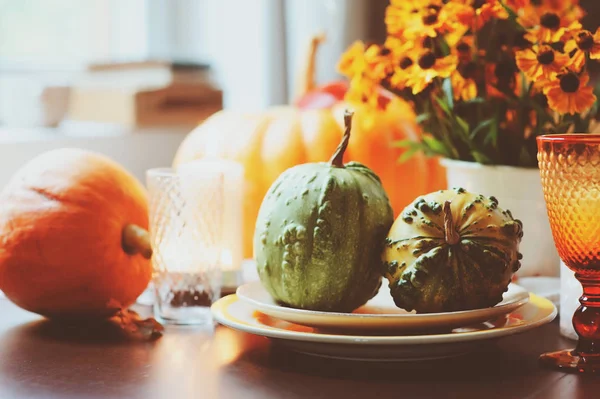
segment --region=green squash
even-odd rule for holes
[[[350,135],[352,114],[347,113],[345,117],[346,129],[341,143],[329,163],[315,163],[299,165],[285,171],[272,185],[262,203],[257,220],[254,238],[254,254],[261,282],[265,288],[277,302],[295,308],[325,311],[349,312],[362,305],[375,295],[380,287],[382,278],[380,266],[384,240],[393,222],[393,212],[388,198],[377,175],[367,167],[353,161],[343,166],[342,160]]]
[[[523,234],[522,223],[512,217],[510,211],[498,208],[498,201],[493,197],[487,198],[458,189],[435,192],[418,198],[401,213],[390,230],[383,255],[385,277],[389,280],[390,292],[397,306],[409,311],[414,310],[420,313],[459,311],[493,306],[501,301],[514,272],[519,269],[521,256],[518,250]]]

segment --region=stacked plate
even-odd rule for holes
[[[298,352],[320,356],[359,360],[419,361],[454,356],[475,350],[484,342],[527,331],[552,321],[556,315],[556,308],[551,301],[530,293],[518,285],[511,284],[502,301],[494,307],[467,311],[427,314],[410,313],[396,307],[384,283],[378,294],[366,304],[352,313],[341,313],[312,311],[290,308],[275,303],[259,281],[240,286],[235,294],[222,298],[212,306],[213,317],[220,323],[235,329],[270,338]]]

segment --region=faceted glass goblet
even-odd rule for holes
[[[576,279],[583,285],[583,295],[579,298],[580,305],[573,315],[573,325],[579,339],[575,349],[543,354],[540,359],[543,365],[579,372],[600,372],[600,135],[584,134],[541,135],[537,138],[538,150],[538,159],[545,199],[554,240],[560,256],[569,269],[574,270]]]

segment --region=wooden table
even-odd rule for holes
[[[426,363],[365,363],[322,359],[293,353],[272,345],[268,339],[220,327],[214,329],[168,328],[163,337],[154,342],[132,343],[112,343],[83,339],[66,338],[54,330],[51,323],[18,308],[5,299],[0,299],[0,398],[146,398],[182,399],[187,398],[407,398],[417,397],[430,398],[600,398],[600,378],[567,374],[538,368],[537,357],[542,352],[572,346],[571,342],[559,337],[557,321],[531,332],[506,338],[478,353],[449,360]]]

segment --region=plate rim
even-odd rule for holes
[[[258,286],[266,292],[265,288],[260,281],[252,281],[239,286],[236,290],[236,294],[240,300],[258,308],[268,308],[281,313],[283,312],[308,317],[330,318],[377,319],[396,319],[407,318],[427,320],[443,317],[459,317],[469,315],[476,317],[476,313],[481,313],[488,312],[492,309],[498,309],[494,313],[498,312],[506,307],[516,306],[515,309],[528,303],[530,299],[530,294],[526,289],[514,283],[509,284],[522,290],[522,296],[514,299],[504,304],[491,307],[460,311],[431,313],[382,314],[331,312],[300,309],[264,303],[245,295],[241,292],[253,286]]]
[[[557,307],[550,301],[534,294],[530,293],[530,301],[523,306],[531,306],[541,310],[545,308],[552,309],[544,316],[534,321],[513,326],[487,330],[470,331],[455,333],[412,335],[400,335],[378,336],[360,335],[320,334],[283,330],[270,326],[257,327],[234,317],[227,312],[227,308],[240,300],[235,293],[220,299],[211,306],[211,311],[215,320],[221,324],[234,329],[253,334],[266,337],[299,341],[321,343],[377,345],[411,345],[442,344],[475,341],[498,338],[531,330],[554,320],[557,315]],[[251,308],[247,303],[241,302]]]

